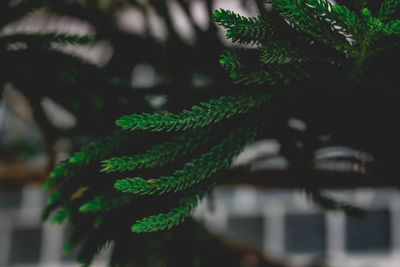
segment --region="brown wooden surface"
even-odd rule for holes
[[[10,162],[0,161],[0,188],[1,190],[5,189],[22,187],[23,185],[33,183],[42,183],[46,180],[47,176],[47,170],[46,166],[42,165],[36,166],[35,167],[29,166],[23,163],[17,162]]]

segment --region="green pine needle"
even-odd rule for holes
[[[77,171],[78,167],[77,165],[72,164],[66,160],[67,161],[60,162],[58,166],[50,173],[49,180],[45,183],[43,185],[44,189],[49,189],[55,186],[59,180],[60,181],[63,178],[71,176]]]
[[[353,12],[347,8],[343,6],[339,5],[333,5],[327,0],[306,0],[305,4],[312,9],[314,13],[325,20],[331,27],[332,31],[336,31],[341,34],[349,38],[353,39],[356,37],[361,25],[358,15]]]
[[[51,195],[50,196],[47,202],[47,205],[51,205],[60,199],[62,196],[61,192],[57,191],[58,192],[55,192]]]
[[[172,227],[181,223],[188,217],[189,217],[194,209],[198,204],[216,184],[213,182],[204,189],[198,189],[193,192],[189,192],[189,196],[181,199],[178,207],[172,209],[167,213],[162,213],[138,220],[131,228],[132,231],[137,233],[159,231],[157,230],[171,229]]]
[[[201,128],[195,131],[186,132],[175,138],[159,145],[155,145],[144,153],[131,157],[116,157],[105,160],[102,162],[103,172],[116,172],[131,171],[135,169],[155,167],[156,166],[163,166],[170,162],[183,157],[192,152],[207,141],[214,138],[212,137],[216,135],[217,130],[209,127]]]
[[[346,21],[341,21],[344,19],[335,12],[328,0],[310,0],[304,1],[282,0],[273,0],[273,4],[275,8],[280,14],[284,18],[290,23],[292,27],[297,28],[311,35],[315,39],[332,46],[336,49],[345,53],[349,53],[353,49],[351,45],[353,42],[349,39],[353,36],[344,36],[352,31],[345,25],[347,24],[354,25],[350,22],[356,18],[352,17],[353,13],[348,13],[349,18],[345,17]],[[344,12],[339,6],[335,8],[340,14]]]
[[[213,15],[214,21],[218,24],[222,26],[227,30],[226,37],[234,42],[243,43],[261,43],[267,37],[271,37],[275,34],[276,30],[275,26],[269,24],[266,18],[260,16],[247,18],[228,10],[221,9],[215,11]]]
[[[84,213],[87,212],[106,212],[117,208],[125,205],[132,201],[133,197],[132,195],[126,194],[113,194],[115,193],[108,195],[100,195],[87,202],[86,203],[79,207],[79,211]]]
[[[93,163],[99,161],[105,157],[120,149],[121,147],[134,141],[134,136],[127,134],[120,130],[118,130],[103,138],[91,143],[83,148],[78,152],[74,154],[67,160],[60,163],[50,174],[50,179],[44,184],[44,188],[47,189],[54,187],[58,182],[64,178],[73,176],[83,165]]]
[[[128,143],[134,142],[134,136],[126,134],[122,131],[118,130],[113,133],[86,146],[69,158],[69,162],[75,164],[86,164],[101,160],[102,159],[113,152],[118,151],[120,148]]]
[[[273,46],[278,45],[278,43],[272,43],[271,46],[264,46],[258,49],[233,49],[229,50],[224,53],[220,62],[223,68],[229,71],[232,79],[237,83],[242,83],[247,85],[252,84],[262,84],[275,85],[279,83],[287,84],[293,81],[308,78],[317,70],[315,68],[311,70],[305,66],[299,64],[308,61],[307,56],[303,55],[300,53],[296,54],[296,50],[289,52],[285,51],[284,48],[278,48],[276,51]],[[287,64],[284,62],[292,62],[300,63],[298,64]],[[318,58],[313,58],[313,60],[318,60]],[[321,60],[326,62],[326,58]],[[283,53],[288,53],[287,56]]]
[[[262,54],[259,60],[265,64],[291,64],[296,63],[309,62],[318,59],[316,58],[307,56],[287,42],[277,41],[269,42],[269,43],[261,48]]]
[[[169,131],[188,130],[186,129],[193,128],[204,127],[212,123],[218,122],[225,118],[229,118],[237,114],[245,114],[249,109],[258,107],[269,100],[271,96],[265,93],[237,93],[229,96],[223,96],[218,99],[211,100],[208,102],[204,102],[197,106],[193,106],[191,110],[185,110],[178,114],[170,114],[166,115],[156,114],[136,114],[123,116],[116,121],[116,125],[125,130],[134,130]]]
[[[220,170],[229,166],[233,157],[241,152],[244,147],[256,138],[258,126],[250,126],[246,124],[230,133],[230,135],[219,144],[215,146],[209,151],[196,158],[190,162],[186,163],[183,169],[175,171],[172,176],[164,176],[158,179],[151,179],[147,180],[139,177],[122,179],[117,181],[114,186],[119,191],[143,195],[156,193],[160,195],[172,191],[176,192],[184,190],[200,182]]]
[[[61,224],[64,220],[70,216],[70,210],[66,209],[62,209],[58,211],[55,216],[51,219],[51,223],[54,224]]]

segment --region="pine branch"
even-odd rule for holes
[[[320,58],[306,56],[305,53],[300,52],[298,49],[294,48],[291,44],[287,42],[278,41],[270,42],[261,48],[262,54],[259,60],[265,64],[289,64],[307,62],[318,60]]]
[[[67,160],[60,162],[56,168],[50,173],[49,180],[42,186],[46,189],[49,189],[57,184],[58,181],[63,178],[72,176],[78,171],[80,166],[72,163]]]
[[[123,146],[133,141],[134,137],[123,132],[124,131],[117,130],[117,131],[84,147],[67,160],[63,162],[56,168],[51,172],[49,181],[43,185],[46,188],[50,188],[56,185],[59,180],[63,178],[72,176],[79,170],[82,165],[88,164],[99,161],[114,152],[119,150]]]
[[[268,37],[272,37],[276,32],[276,26],[272,25],[263,17],[251,17],[247,18],[228,10],[220,9],[221,10],[216,10],[213,14],[214,21],[221,26],[222,26],[227,30],[226,35],[227,39],[232,39],[233,42],[237,42],[241,44],[254,43],[261,43]]]
[[[134,136],[131,134],[127,134],[122,131],[117,130],[113,133],[86,146],[69,158],[69,162],[77,164],[87,164],[98,161],[111,153],[120,150],[121,146],[125,146],[134,142]]]
[[[70,159],[63,162],[51,172],[49,181],[43,185],[46,188],[57,187],[57,191],[50,196],[46,207],[42,213],[42,220],[46,220],[53,211],[64,204],[68,202],[73,195],[81,190],[81,184],[76,182],[75,178],[79,178],[78,174],[82,169],[86,165],[98,162],[106,156],[116,152],[123,146],[131,143],[135,140],[131,134],[126,134],[125,132],[118,130],[106,137],[98,140],[82,148],[80,152],[75,153]]]
[[[259,55],[259,51],[255,49],[228,49],[230,50],[226,50],[219,61],[220,65],[226,70],[233,72],[233,71],[237,71],[243,68],[243,67],[250,57],[256,60],[257,59]],[[251,54],[255,54],[255,56],[253,55]]]
[[[62,208],[62,209],[58,211],[54,217],[52,218],[51,223],[54,224],[61,224],[64,220],[70,216],[70,214],[71,214],[69,209]]]
[[[230,135],[219,144],[213,147],[210,151],[203,154],[199,157],[185,164],[182,170],[177,170],[170,176],[164,176],[158,179],[151,179],[147,180],[139,177],[133,178],[127,178],[117,181],[114,186],[119,191],[143,195],[152,194],[156,193],[160,195],[172,191],[176,192],[184,190],[194,185],[199,183],[203,180],[208,178],[218,171],[229,166],[233,157],[241,152],[244,147],[255,139],[258,127],[252,126],[246,124],[230,133]]]
[[[231,73],[230,77],[237,83],[241,83],[245,85],[257,84],[259,85],[264,84],[275,85],[280,83],[284,84],[288,84],[296,80],[302,80],[300,79],[310,78],[313,74],[313,70],[303,68],[302,66],[296,65],[293,65],[282,68],[276,67],[265,67],[262,69],[254,67],[256,66],[244,68],[239,71],[235,71]]]
[[[252,84],[264,84],[275,85],[279,83],[287,84],[293,81],[308,78],[315,73],[316,69],[311,69],[307,66],[292,64],[279,64],[281,63],[293,61],[299,61],[296,63],[301,63],[307,61],[307,56],[295,55],[291,58],[286,57],[283,55],[273,55],[273,53],[279,54],[280,50],[276,51],[265,46],[261,48],[259,49],[235,49],[227,50],[222,56],[220,63],[222,67],[230,72],[230,77],[237,83],[242,83],[247,85]],[[262,55],[262,51],[272,54],[270,55]]]
[[[179,114],[170,114],[166,115],[156,114],[149,114],[145,113],[141,114],[125,115],[116,121],[116,125],[125,130],[146,130],[150,129],[152,131],[171,131],[186,130],[190,128],[204,127],[212,123],[218,122],[225,118],[231,117],[234,115],[247,113],[249,109],[258,107],[262,104],[270,100],[271,95],[264,93],[236,93],[229,96],[223,96],[218,99],[211,100],[208,102],[204,102],[197,106],[193,106],[191,110],[185,110]]]
[[[188,218],[198,203],[209,192],[216,182],[237,182],[266,184],[265,173],[256,173],[256,179],[245,179],[243,174],[229,169],[233,158],[264,129],[263,123],[269,119],[258,109],[272,98],[268,91],[252,92],[248,90],[208,101],[178,114],[161,115],[144,113],[121,117],[115,123],[124,130],[172,131],[187,130],[166,142],[153,146],[142,154],[131,152],[131,156],[120,156],[123,151],[130,149],[132,140],[139,140],[122,131],[85,147],[53,171],[48,186],[54,186],[56,191],[50,198],[44,214],[45,218],[51,213],[55,215],[53,221],[58,223],[68,218],[73,228],[71,247],[81,241],[84,247],[78,259],[86,266],[90,264],[93,257],[107,241],[125,239],[123,230],[127,218],[141,218],[130,229],[137,233],[168,229]],[[381,62],[373,55],[379,48],[374,41],[400,32],[400,21],[393,19],[398,7],[398,0],[386,0],[382,6],[379,16],[375,17],[366,9],[362,11],[363,17],[359,17],[353,10],[358,12],[361,8],[348,9],[344,6],[334,5],[327,0],[271,0],[283,19],[278,21],[279,14],[271,12],[268,17],[247,18],[223,9],[214,12],[214,21],[226,29],[226,37],[239,44],[257,44],[257,49],[232,49],[224,54],[220,62],[236,83],[272,85],[293,83],[295,95],[287,92],[288,86],[278,96],[283,103],[283,108],[310,95],[323,85],[329,74],[328,94],[334,93],[334,89],[349,86],[355,93],[360,84],[352,75],[348,81],[343,79],[344,73],[361,70],[370,62]],[[361,211],[350,204],[334,200],[322,194],[314,186],[321,181],[311,169],[307,179],[290,179],[291,172],[276,178],[267,176],[269,182],[303,188],[310,184],[306,191],[315,203],[325,209],[342,210],[351,214]],[[0,36],[0,45],[20,42],[48,47],[53,43],[84,44],[87,40],[65,35],[33,35]],[[166,168],[142,171],[155,179],[127,178],[115,181],[108,173],[130,171],[161,166],[170,165]],[[167,16],[167,26],[174,31],[167,3],[151,0],[160,14]],[[241,124],[238,128],[228,133],[223,120],[231,117],[227,123]],[[290,154],[294,141],[288,135],[286,151]],[[278,122],[279,129],[273,132],[273,136],[282,134],[285,128]],[[288,112],[279,113],[278,119],[285,119]],[[102,160],[102,173],[98,173],[97,164]],[[369,90],[368,77],[361,85]],[[324,183],[332,181],[337,184],[338,179],[327,179]],[[293,26],[294,30],[284,24],[284,20]],[[105,96],[115,96],[115,92],[108,92]],[[386,56],[397,53],[394,48]],[[316,78],[298,82],[294,81],[306,78]],[[14,58],[8,55],[14,51],[7,51],[7,58]],[[372,66],[368,73],[372,73],[376,68]],[[392,44],[398,41],[390,36]],[[176,168],[183,160],[185,165]],[[72,67],[74,73],[81,70]],[[168,172],[175,165],[172,174]],[[312,91],[303,94],[308,88]],[[213,94],[222,95],[220,91]],[[289,102],[283,99],[289,97]],[[356,3],[367,2],[360,0]],[[135,205],[137,209],[130,209]]]
[[[202,188],[194,190],[187,195],[189,196],[182,198],[179,202],[179,206],[170,210],[168,213],[162,213],[138,220],[132,227],[131,230],[137,233],[158,231],[159,230],[169,229],[176,225],[182,223],[185,219],[189,217],[194,209],[198,204],[216,184],[214,180],[212,183],[208,185],[205,189]]]
[[[346,214],[351,215],[361,216],[365,214],[364,210],[360,208],[350,204],[342,201],[338,201],[329,197],[323,195],[319,190],[315,189],[306,188],[306,192],[309,197],[310,197],[312,201],[325,210],[337,210],[344,211]]]
[[[332,31],[336,31],[341,34],[352,40],[357,38],[361,25],[359,18],[356,14],[344,6],[337,5],[333,5],[327,0],[306,0],[305,2],[307,6],[311,8],[315,14],[323,19],[330,24]]]
[[[127,204],[132,201],[134,197],[130,194],[112,193],[113,194],[105,195],[100,195],[87,202],[79,207],[79,211],[82,212],[105,212],[118,208]]]
[[[73,212],[77,209],[76,204],[81,205],[85,202],[90,200],[93,196],[93,192],[90,187],[81,184],[74,181],[63,181],[62,186],[58,186],[56,190],[49,198],[46,206],[41,215],[41,220],[44,221],[48,219],[51,214],[59,208],[67,210],[69,212],[65,217],[71,217]]]
[[[53,192],[48,199],[45,207],[41,214],[41,220],[44,221],[48,219],[52,212],[53,212],[60,207],[60,203],[62,202],[63,198],[63,194],[58,190],[54,192]]]
[[[336,49],[345,53],[352,50],[350,43],[346,39],[341,30],[343,28],[332,27],[331,22],[326,21],[323,17],[319,17],[317,13],[323,14],[321,10],[315,14],[315,10],[311,4],[302,1],[286,0],[273,0],[274,7],[280,14],[280,15],[290,23],[292,27],[297,28],[309,34],[315,39],[325,43],[331,45]],[[331,5],[326,4],[327,0],[321,0],[320,4],[318,4],[318,7],[325,8],[324,10],[326,14],[331,13],[328,9],[332,9]],[[312,0],[311,3],[315,3],[316,0]]]
[[[116,157],[105,160],[102,162],[103,172],[118,172],[131,171],[135,169],[148,168],[159,166],[163,166],[170,162],[183,157],[191,153],[208,140],[214,138],[217,132],[215,128],[207,127],[183,133],[179,136],[174,138],[170,141],[152,147],[143,154],[141,154],[131,157]]]

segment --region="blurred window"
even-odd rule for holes
[[[381,210],[377,211],[373,211],[367,212],[366,218],[347,217],[346,224],[346,249],[350,252],[362,252],[381,251],[385,251],[389,250],[391,246],[390,231],[390,214],[388,210]]]
[[[39,262],[41,243],[42,230],[39,228],[34,229],[23,229],[14,230],[12,233],[11,245],[9,263],[10,265],[17,264],[26,263],[30,263],[30,264]]]
[[[259,216],[255,217],[233,217],[229,218],[227,226],[226,235],[233,240],[241,242],[246,245],[255,247],[261,250],[263,238],[263,230],[264,218]]]
[[[285,249],[290,253],[306,253],[321,252],[325,251],[326,245],[326,237],[325,220],[323,215],[319,214],[303,214],[301,215],[287,215],[285,218]]]

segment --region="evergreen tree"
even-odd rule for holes
[[[328,131],[335,138],[333,143],[350,144],[373,154],[383,163],[373,168],[373,172],[387,174],[393,170],[393,153],[399,148],[397,131],[391,126],[382,122],[383,118],[396,120],[399,82],[392,64],[399,60],[400,0],[372,1],[338,1],[334,4],[327,0],[274,0],[265,2],[272,6],[272,12],[262,11],[260,16],[247,18],[221,8],[213,13],[213,21],[225,29],[226,37],[238,45],[227,49],[220,57],[219,64],[236,84],[230,89],[222,88],[216,95],[190,107],[183,103],[167,112],[151,112],[143,108],[144,113],[122,115],[116,121],[117,131],[84,147],[54,169],[46,186],[54,191],[42,216],[58,224],[67,219],[72,229],[67,251],[81,243],[78,261],[87,267],[101,248],[109,244],[113,244],[112,266],[122,266],[128,262],[151,265],[150,257],[137,256],[146,249],[151,249],[150,240],[166,240],[164,233],[142,233],[169,229],[180,224],[189,217],[194,208],[223,178],[233,159],[250,143],[268,137],[277,138],[282,145],[281,153],[289,159],[289,169],[296,179],[304,180],[304,188],[312,200],[327,209],[341,209],[347,212],[360,212],[349,203],[338,202],[325,196],[312,183],[307,183],[313,167],[313,153],[319,145],[318,137]],[[55,42],[84,44],[92,40],[87,37],[58,34],[1,36],[0,45],[7,48],[12,42],[38,43],[41,47]],[[287,118],[300,117],[308,124],[307,134],[292,131],[286,126]],[[160,13],[165,13],[165,6],[161,2],[150,1]],[[385,108],[378,110],[378,103],[386,103]],[[128,239],[126,229],[133,231]],[[135,249],[135,258],[128,254]],[[97,69],[87,72],[99,73]],[[292,144],[303,143],[300,147]]]

